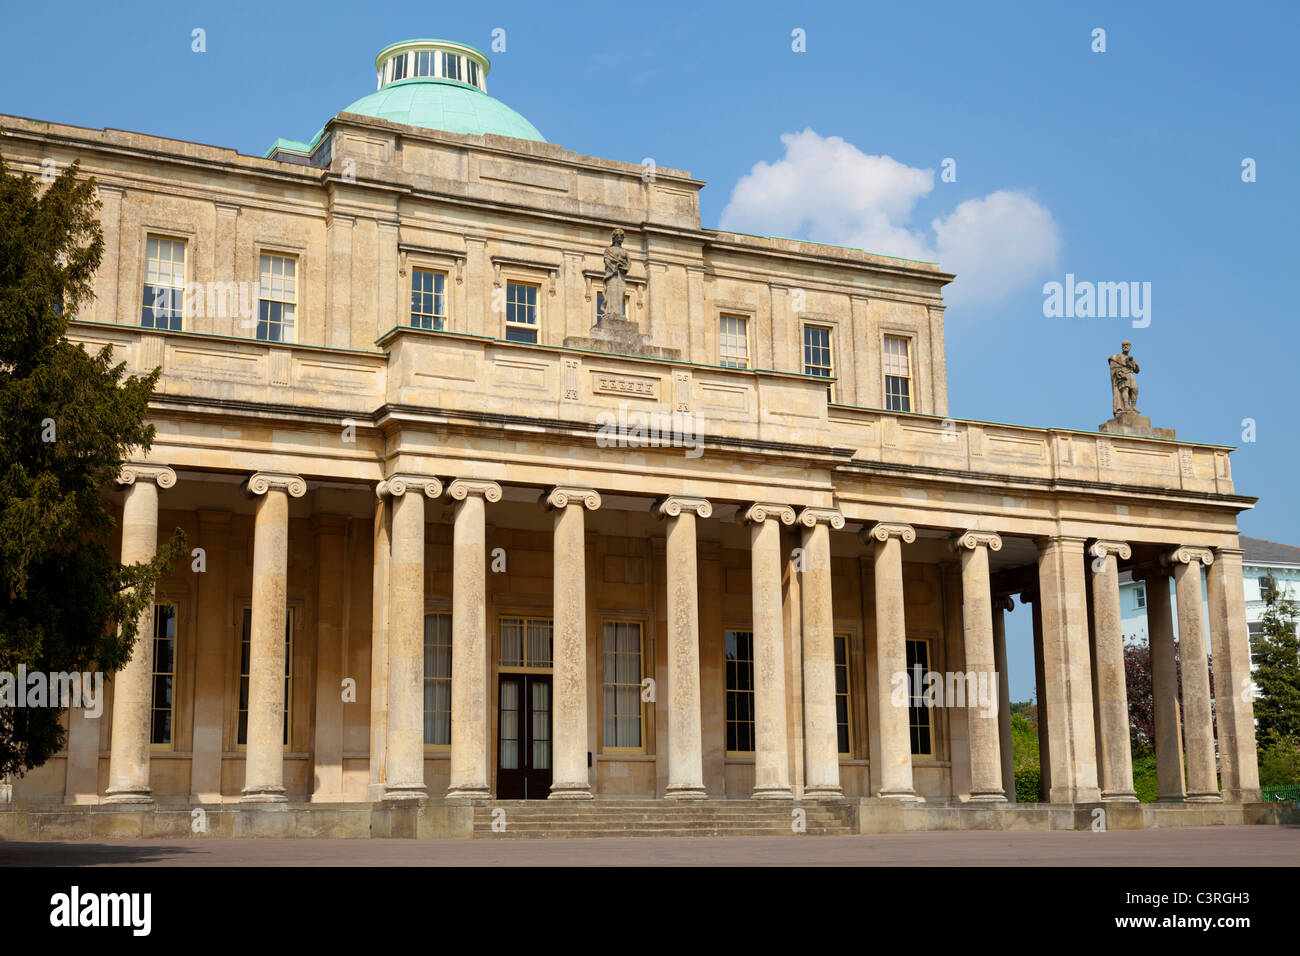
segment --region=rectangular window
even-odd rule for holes
[[[831,328],[822,326],[804,325],[804,374],[825,377],[833,377],[833,367],[831,351]],[[827,389],[828,401],[832,399],[832,389],[828,384]]]
[[[906,658],[910,691],[909,710],[909,721],[912,755],[933,756],[933,736],[931,718],[931,708],[926,704],[924,675],[930,669],[929,642],[924,639],[907,639],[906,644]]]
[[[451,615],[446,613],[425,614],[424,623],[424,726],[423,739],[426,746],[444,747],[451,744]]]
[[[642,628],[640,622],[618,622],[608,621],[603,624],[602,653],[603,668],[602,673],[602,747],[606,752],[643,750],[641,685],[642,677]]]
[[[838,752],[841,756],[849,757],[853,755],[850,723],[851,701],[849,666],[849,639],[847,635],[835,635],[834,640],[836,697],[836,713]]]
[[[910,373],[909,340],[901,336],[885,335],[884,340],[883,358],[885,410],[910,412]]]
[[[726,753],[745,755],[754,753],[755,745],[753,650],[753,636],[751,631],[726,631]]]
[[[499,667],[513,669],[548,669],[552,667],[552,651],[553,623],[551,619],[535,618],[501,618],[500,626]]]
[[[290,343],[296,341],[294,332],[296,299],[296,258],[263,253],[260,257],[259,316],[257,335],[258,340]]]
[[[408,54],[404,54],[398,56],[393,59],[393,69],[392,80],[396,81],[407,77],[407,70]]]
[[[154,608],[151,725],[151,745],[172,746],[174,704],[173,694],[175,671],[176,606],[168,604],[156,604]]]
[[[509,282],[507,286],[506,315],[506,339],[512,341],[534,343],[538,342],[538,298],[539,286],[533,284]]]
[[[247,743],[247,729],[249,694],[249,680],[251,660],[251,608],[245,607],[243,613],[243,622],[240,656],[238,718],[237,716],[237,744],[244,747]],[[289,718],[291,711],[292,671],[292,609],[286,608],[285,614],[284,717],[283,744],[287,747],[289,743]]]
[[[462,65],[462,57],[445,53],[443,54],[444,68],[444,76],[449,79],[458,80],[463,80]]]
[[[471,60],[467,60],[468,74],[468,82],[475,86],[479,86],[479,68],[477,62]]]
[[[423,269],[412,269],[411,311],[411,323],[413,327],[431,330],[442,330],[445,326],[447,316],[446,309],[446,273]]]
[[[427,77],[436,75],[434,69],[435,53],[432,51],[422,51],[415,54],[416,60],[414,77]]]
[[[726,367],[748,369],[748,348],[747,321],[746,317],[722,314],[719,320],[719,365]]]
[[[185,276],[185,255],[186,243],[182,240],[165,239],[149,236],[146,243],[146,266],[142,305],[141,323],[143,327],[178,331],[182,329]]]
[[[1135,606],[1138,608],[1146,608],[1146,591],[1144,585],[1139,585],[1135,590]]]

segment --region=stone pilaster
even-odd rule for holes
[[[1010,721],[1009,678],[1008,669],[1004,612],[1013,610],[1013,600],[1007,596],[1000,596],[992,600],[992,619],[994,650],[994,663],[998,678],[998,731],[1000,762],[1005,795],[1009,802],[1017,802],[1014,769],[1014,757]]]
[[[1245,614],[1242,578],[1242,550],[1218,548],[1207,576],[1210,628],[1216,685],[1216,705],[1222,791],[1225,801],[1236,803],[1253,803],[1261,800],[1256,748],[1251,681],[1249,637]]]
[[[999,735],[998,712],[999,694],[995,656],[988,552],[1002,549],[1001,536],[991,532],[970,530],[952,538],[949,546],[960,555],[962,584],[962,619],[967,672],[974,680],[967,679],[967,712],[971,773],[971,801],[976,802],[1005,802]],[[981,699],[987,692],[988,700]]]
[[[371,802],[383,799],[386,780],[388,701],[388,627],[391,599],[390,588],[391,566],[391,509],[382,491],[383,482],[376,489],[376,506],[373,523],[373,562],[369,739],[370,743],[367,797]]]
[[[1169,573],[1155,565],[1134,570],[1145,582],[1150,655],[1153,687],[1153,728],[1157,770],[1158,800],[1162,802],[1181,802],[1185,797],[1182,739],[1173,621],[1169,592]]]
[[[193,743],[190,782],[190,801],[198,803],[220,803],[222,798],[221,768],[224,745],[224,724],[223,705],[232,652],[230,617],[229,535],[233,514],[228,511],[199,511],[199,543],[206,553],[206,570],[197,576],[198,594],[197,646],[195,650],[192,739]]]
[[[667,652],[668,704],[668,782],[664,795],[671,799],[702,799],[706,797],[702,757],[699,583],[697,564],[697,519],[712,516],[712,504],[701,497],[670,496],[654,503],[653,510],[667,521],[666,549],[668,646]]]
[[[501,501],[502,493],[499,483],[484,480],[456,479],[448,487],[448,495],[457,502],[453,531],[452,690],[450,785],[447,796],[453,799],[475,799],[491,797],[488,761],[489,691],[487,686],[488,650],[486,619],[486,547],[485,504]]]
[[[1095,635],[1095,674],[1097,721],[1097,742],[1101,796],[1103,800],[1129,802],[1137,800],[1133,784],[1129,717],[1125,673],[1123,638],[1117,560],[1131,557],[1131,546],[1121,541],[1096,540],[1088,548],[1092,586],[1092,611]]]
[[[805,508],[799,514],[803,563],[801,600],[803,628],[803,704],[805,755],[805,796],[810,799],[840,799],[843,795],[839,774],[830,537],[830,529],[843,529],[846,520],[837,509]]]
[[[871,767],[872,782],[871,789],[877,796],[908,802],[917,800],[913,782],[909,712],[910,699],[898,704],[894,692],[896,679],[908,680],[901,547],[902,543],[913,543],[916,539],[915,529],[905,524],[879,522],[861,532],[862,539],[872,549],[875,593],[876,657],[873,668],[877,706],[874,716],[880,729],[881,765]]]
[[[585,511],[599,509],[602,499],[594,489],[557,486],[542,496],[542,501],[554,512],[553,533],[553,669],[554,677],[553,748],[553,781],[548,799],[592,799],[587,759],[588,747],[587,701],[588,697],[585,535]]]
[[[1038,544],[1039,593],[1042,601],[1043,660],[1051,781],[1048,800],[1059,803],[1089,803],[1101,800],[1097,776],[1085,588],[1084,539],[1062,536],[1043,539]]]
[[[424,643],[425,498],[436,499],[442,494],[442,482],[430,476],[395,475],[379,483],[378,494],[391,499],[392,512],[390,550],[390,601],[387,650],[388,666],[388,698],[385,800],[418,803],[428,797],[424,776],[424,706],[423,701]]]
[[[130,659],[113,677],[113,706],[109,777],[105,803],[151,803],[150,768],[150,714],[152,698],[153,608],[152,599],[142,611],[137,623],[137,635]],[[175,471],[165,466],[128,462],[122,466],[117,481],[126,487],[122,521],[121,562],[128,565],[151,561],[156,556],[158,527],[158,490],[173,487],[176,481]]]
[[[247,480],[246,493],[259,498],[255,515],[245,782],[241,799],[245,802],[282,802],[286,800],[283,774],[285,689],[285,630],[290,496],[300,498],[306,494],[306,483],[300,476],[257,472]]]
[[[1165,554],[1161,560],[1173,568],[1178,611],[1178,638],[1182,677],[1185,741],[1187,764],[1187,801],[1192,802],[1221,802],[1217,771],[1207,645],[1204,625],[1203,594],[1201,577],[1202,567],[1210,568],[1214,554],[1208,549],[1184,546]]]
[[[742,512],[742,521],[750,526],[751,538],[755,722],[756,749],[754,797],[760,799],[792,799],[789,772],[781,566],[780,524],[791,525],[795,522],[795,511],[785,504],[755,503]]]

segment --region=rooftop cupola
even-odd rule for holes
[[[378,78],[378,90],[394,82],[410,79],[440,79],[465,83],[486,93],[486,77],[490,69],[490,62],[484,54],[474,48],[454,42],[434,39],[414,39],[389,45],[379,52],[375,61]]]

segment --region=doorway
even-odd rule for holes
[[[502,799],[544,799],[548,797],[553,778],[552,760],[552,677],[548,674],[540,675],[511,673],[499,675],[499,688],[497,796]]]

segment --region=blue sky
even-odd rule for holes
[[[374,89],[373,55],[387,43],[416,36],[446,37],[490,51],[489,91],[531,120],[551,142],[594,156],[686,169],[709,183],[701,199],[704,225],[718,226],[736,185],[760,162],[775,164],[788,156],[781,136],[811,130],[819,147],[839,136],[843,156],[891,157],[898,169],[934,172],[931,188],[917,188],[887,216],[887,228],[917,246],[952,249],[932,229],[966,203],[1009,192],[1048,230],[1032,255],[1004,263],[1012,284],[990,301],[980,275],[963,273],[951,289],[946,331],[950,410],[956,417],[1091,429],[1111,415],[1105,360],[1128,337],[1142,366],[1140,408],[1187,439],[1236,445],[1232,466],[1238,492],[1262,498],[1240,521],[1246,534],[1300,545],[1300,514],[1291,495],[1300,454],[1295,384],[1300,342],[1293,288],[1300,246],[1296,236],[1300,4],[1058,3],[794,4],[614,4],[232,3],[19,5],[7,10],[0,40],[0,111],[66,123],[138,131],[261,154],[277,136],[305,140],[336,112]],[[1068,273],[1082,280],[1151,282],[1151,323],[1139,329],[1123,318],[1044,318],[1042,285]],[[1012,614],[1012,693],[1028,697],[1033,664],[1025,665],[1024,610]],[[883,231],[814,218],[782,232],[824,240]],[[506,51],[490,53],[493,29],[505,29]],[[194,28],[206,30],[206,53],[190,50]],[[956,182],[941,182],[943,159],[956,160]],[[1242,182],[1242,160],[1255,159],[1257,181]],[[1092,52],[1093,29],[1106,30],[1106,52]],[[791,51],[794,29],[806,31],[806,52]],[[1243,418],[1255,421],[1255,441],[1243,442]]]

